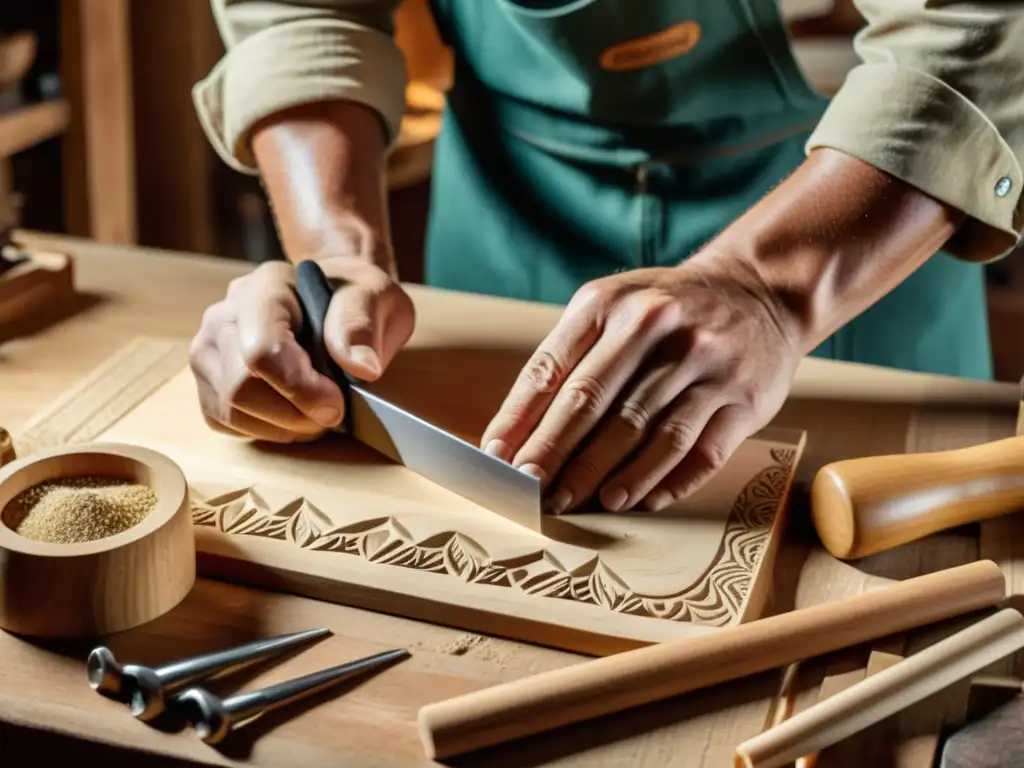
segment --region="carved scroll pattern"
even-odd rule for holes
[[[243,488],[203,500],[193,488],[193,519],[196,525],[210,526],[226,535],[250,535],[280,540],[309,551],[355,556],[376,564],[405,567],[455,578],[467,583],[518,589],[530,595],[577,601],[636,616],[720,626],[726,625],[740,612],[786,490],[796,451],[777,447],[770,452],[774,463],[759,472],[742,490],[731,508],[721,544],[709,567],[693,584],[673,594],[651,595],[636,592],[597,556],[576,569],[566,569],[551,552],[540,550],[501,560],[492,560],[481,545],[457,531],[444,531],[417,542],[395,517],[378,518],[338,527],[325,513],[303,498],[274,511],[253,487]]]

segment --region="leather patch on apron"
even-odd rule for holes
[[[625,71],[639,69],[650,66],[684,55],[694,48],[701,38],[701,28],[696,22],[688,21],[673,26],[653,34],[615,44],[606,49],[599,58],[600,67],[608,71]]]

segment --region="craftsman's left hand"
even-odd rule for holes
[[[596,495],[602,507],[613,512],[641,507],[655,511],[694,492],[716,473],[745,439],[766,425],[779,410],[788,393],[801,354],[797,325],[779,300],[747,263],[727,252],[712,253],[706,250],[677,267],[640,269],[599,279],[583,286],[571,300],[559,322],[525,366],[501,408],[484,433],[481,447],[542,480],[549,511],[558,514],[575,508]]]

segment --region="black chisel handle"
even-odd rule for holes
[[[329,306],[335,291],[343,285],[344,281],[335,281],[334,286],[328,279],[319,264],[311,260],[303,260],[296,267],[296,291],[302,313],[302,323],[297,335],[298,342],[308,354],[315,369],[336,383],[341,390],[345,403],[345,415],[343,423],[335,431],[344,432],[349,431],[351,408],[350,385],[363,383],[348,373],[331,358],[324,339],[325,322]]]

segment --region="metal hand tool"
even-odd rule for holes
[[[541,532],[542,502],[540,480],[371,393],[364,384],[337,365],[327,351],[324,341],[324,325],[329,305],[335,290],[317,263],[306,259],[297,266],[297,293],[304,316],[299,341],[309,355],[315,369],[336,383],[346,399],[346,418],[337,431],[350,434],[358,440],[435,483],[531,530]]]
[[[330,634],[330,629],[320,628],[263,639],[221,651],[204,654],[156,667],[131,664],[120,664],[109,649],[101,646],[91,651],[87,664],[89,682],[93,690],[111,694],[117,699],[129,705],[133,715],[143,721],[152,720],[166,709],[166,697],[173,692],[199,680],[223,673],[228,673],[299,646],[312,640]]]
[[[176,711],[181,711],[195,729],[198,737],[208,744],[218,743],[237,726],[255,719],[266,712],[305,698],[332,685],[395,660],[407,658],[410,654],[406,649],[396,649],[319,671],[302,677],[272,685],[257,691],[245,692],[223,699],[200,687],[191,687],[184,690],[174,698],[172,705]]]

